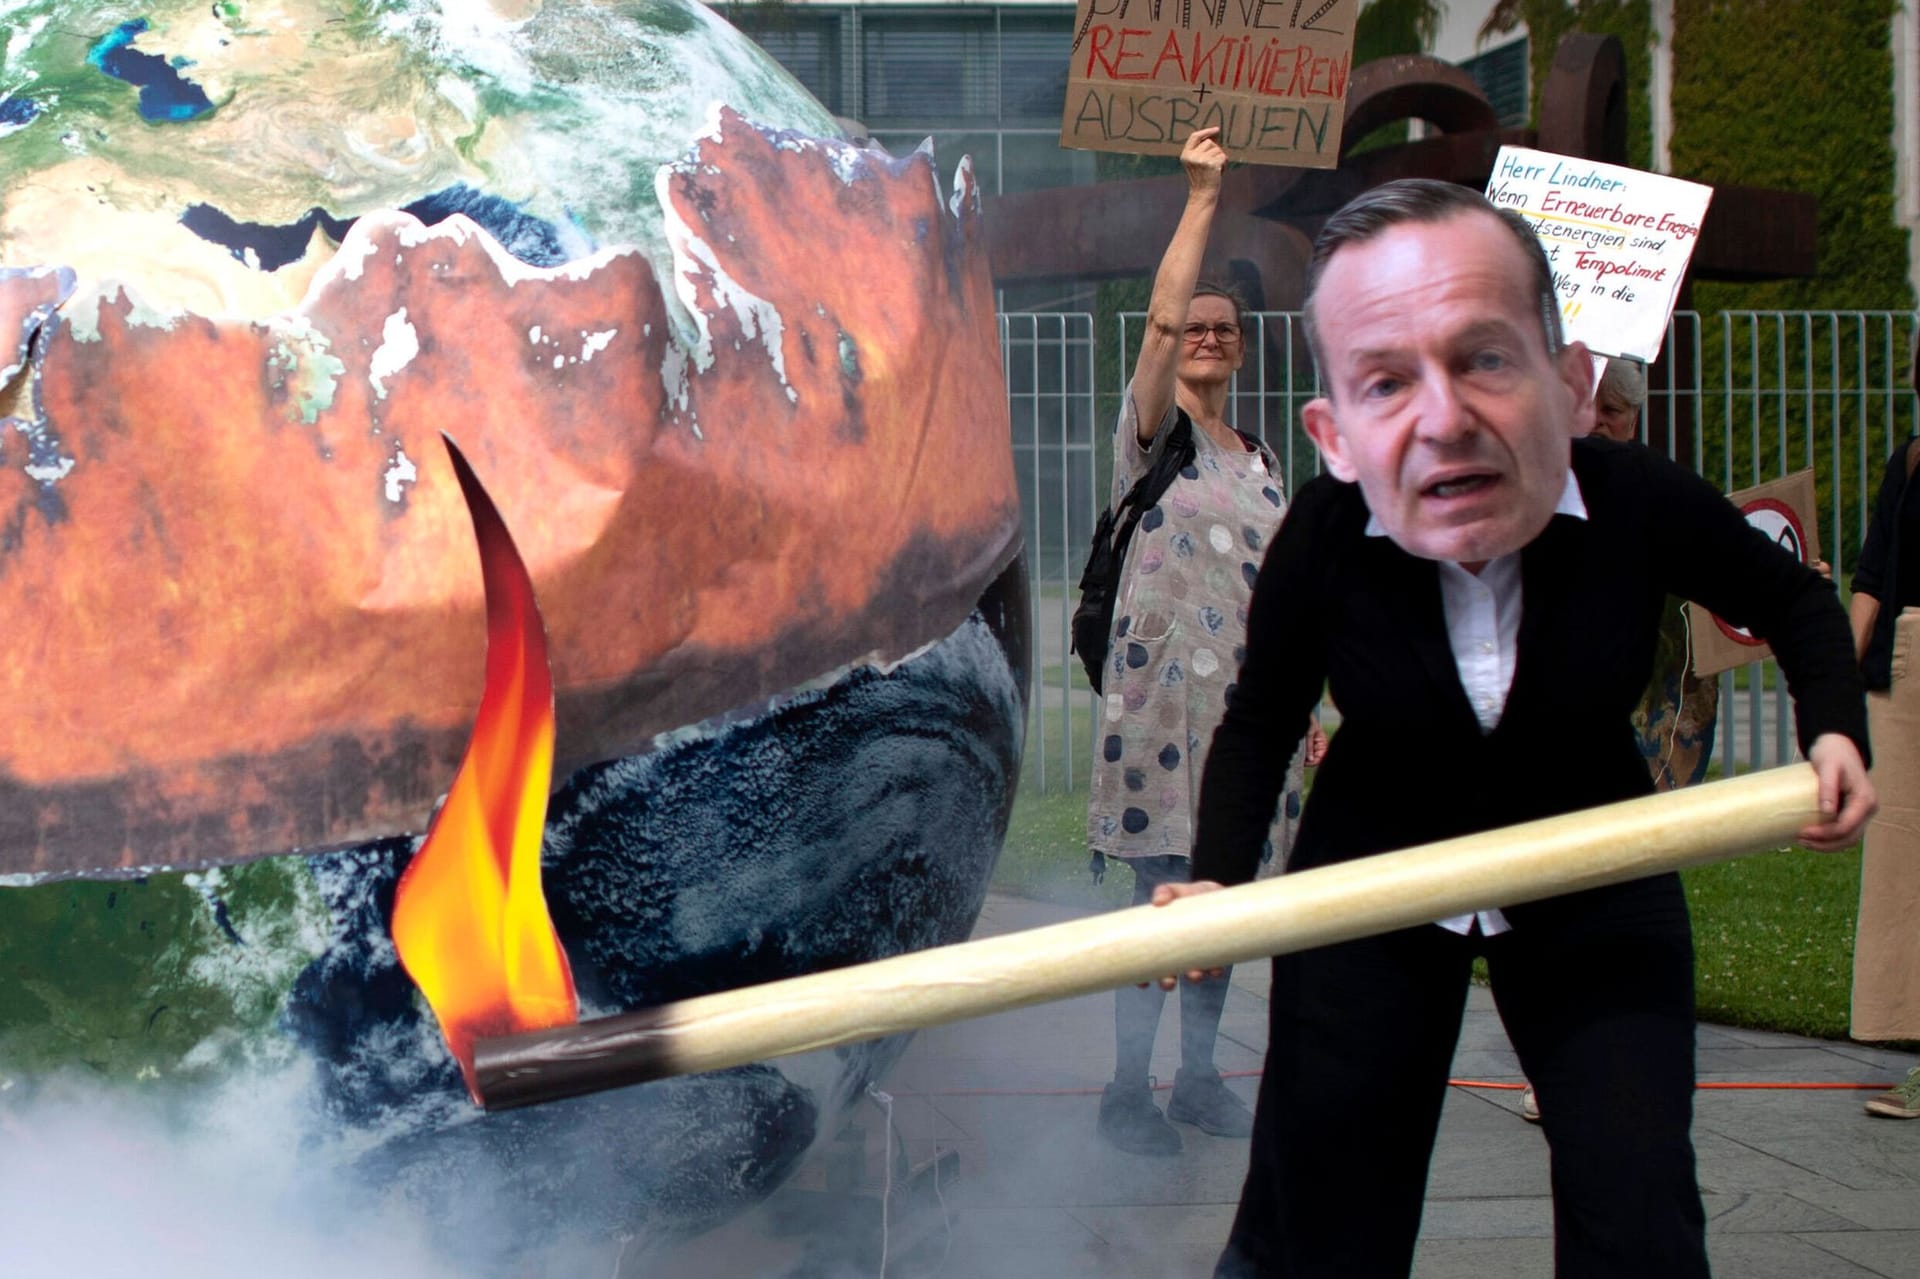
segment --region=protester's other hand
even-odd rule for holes
[[[1228,159],[1227,154],[1219,142],[1220,126],[1212,126],[1193,131],[1185,141],[1180,158],[1189,180],[1191,188],[1197,191],[1218,191]]]
[[[1877,809],[1877,797],[1860,752],[1851,739],[1837,732],[1819,735],[1807,755],[1819,779],[1819,804],[1822,820],[1803,828],[1796,836],[1802,845],[1822,851],[1838,851],[1859,840],[1862,829]]]
[[[1322,761],[1328,748],[1329,740],[1321,725],[1317,720],[1310,723],[1305,741],[1304,766],[1315,767]]]
[[[1190,883],[1164,883],[1155,887],[1150,903],[1155,907],[1163,907],[1178,899],[1199,895],[1220,890],[1224,886],[1214,881],[1198,881]],[[1224,976],[1225,968],[1190,969],[1185,975],[1189,981],[1197,981]],[[1173,974],[1159,979],[1159,985],[1164,990],[1172,990],[1177,986],[1179,978]]]
[[[1825,579],[1831,582],[1832,578],[1831,565],[1824,559],[1816,559],[1809,562],[1808,566]]]

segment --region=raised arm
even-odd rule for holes
[[[1174,400],[1184,328],[1218,202],[1227,156],[1217,139],[1219,127],[1196,130],[1187,139],[1180,157],[1190,183],[1188,201],[1155,275],[1144,337],[1131,382],[1141,447],[1148,447]]]

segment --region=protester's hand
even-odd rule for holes
[[[1803,828],[1796,836],[1801,844],[1822,851],[1838,851],[1858,841],[1862,829],[1877,809],[1877,796],[1859,751],[1851,739],[1839,733],[1827,733],[1817,737],[1807,755],[1819,778],[1819,804],[1822,820]]]
[[[1810,562],[1808,566],[1826,580],[1831,581],[1832,577],[1831,565],[1822,559],[1816,559]]]
[[[1227,154],[1218,141],[1219,125],[1193,131],[1186,139],[1180,157],[1192,190],[1214,192],[1219,190],[1228,159]]]
[[[1328,748],[1329,740],[1318,720],[1312,720],[1306,736],[1303,762],[1306,767],[1317,767],[1322,760]]]
[[[1189,883],[1164,883],[1155,887],[1150,903],[1155,907],[1163,907],[1178,899],[1220,890],[1223,886],[1215,881],[1198,881]],[[1195,981],[1224,976],[1225,968],[1192,969],[1185,974],[1188,980]],[[1179,978],[1173,974],[1159,979],[1159,985],[1164,990],[1172,990],[1177,986]]]

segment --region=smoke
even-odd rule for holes
[[[149,1279],[337,1279],[344,1274],[379,1279],[455,1279],[461,1272],[435,1260],[423,1223],[409,1220],[403,1206],[368,1203],[342,1174],[344,1154],[303,1141],[288,1081],[256,1081],[212,1099],[165,1096],[161,1086],[128,1094],[72,1082],[46,1084],[24,1103],[0,1094],[0,1274],[10,1279],[62,1279],[76,1275]]]
[[[1095,1275],[1124,1275],[1139,1279],[1185,1279],[1210,1272],[1228,1235],[1246,1165],[1246,1145],[1188,1131],[1189,1152],[1174,1160],[1122,1155],[1094,1133],[1099,1091],[1032,1089],[1035,1072],[1028,1061],[1005,1061],[1005,1092],[969,1088],[894,1095],[891,1122],[882,1103],[862,1102],[848,1117],[863,1134],[864,1172],[852,1188],[822,1190],[819,1174],[845,1154],[851,1130],[824,1144],[790,1184],[762,1206],[691,1242],[622,1269],[626,1279],[932,1279],[1073,1279]],[[943,1062],[908,1059],[895,1074],[945,1074],[997,1066],[973,1050],[1005,1050],[1005,1043],[981,1043],[959,1027],[938,1032],[951,1055]]]
[[[693,1240],[584,1237],[552,1241],[550,1223],[514,1222],[513,1195],[466,1168],[448,1167],[474,1201],[492,1204],[504,1233],[544,1241],[532,1251],[499,1260],[498,1274],[516,1279],[899,1279],[1052,1279],[1095,1272],[1177,1277],[1203,1271],[1225,1235],[1244,1157],[1240,1146],[1201,1166],[1119,1155],[1093,1136],[1096,1097],[1048,1095],[958,1099],[903,1093],[891,1108],[863,1099],[848,1116],[854,1125],[828,1140],[772,1200]],[[459,1256],[414,1203],[392,1194],[372,1195],[354,1176],[355,1147],[314,1139],[309,1094],[293,1072],[198,1098],[70,1083],[44,1085],[26,1103],[0,1091],[0,1275],[8,1279],[259,1279],[475,1279],[489,1268]]]

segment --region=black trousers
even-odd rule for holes
[[[1539,1101],[1551,1159],[1558,1278],[1707,1276],[1704,1224],[1690,1137],[1694,1080],[1693,948],[1678,876],[1667,875],[1507,910],[1513,931],[1490,938],[1454,934],[1432,925],[1274,959],[1270,1044],[1258,1099],[1249,1172],[1217,1279],[1281,1276],[1397,1279],[1410,1271],[1437,1127],[1475,953],[1486,954],[1497,1007]]]

